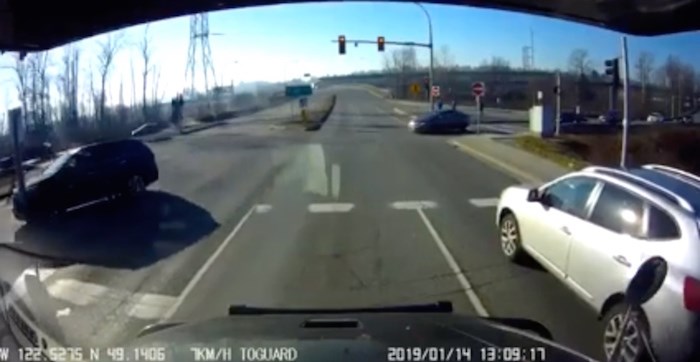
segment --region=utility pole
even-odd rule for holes
[[[559,136],[560,132],[561,114],[561,75],[559,71],[557,71],[556,76],[556,83],[555,92],[556,96],[555,125],[555,136]]]

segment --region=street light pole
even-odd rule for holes
[[[415,2],[422,10],[426,16],[428,23],[429,45],[428,43],[430,54],[429,81],[429,103],[430,111],[432,111],[434,102],[433,94],[432,89],[433,89],[434,57],[433,36],[432,23],[431,18],[428,12],[421,3]]]

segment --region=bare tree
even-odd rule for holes
[[[436,55],[435,60],[435,68],[439,68],[446,71],[453,70],[456,66],[455,59],[448,45],[442,45]]]
[[[27,122],[28,107],[29,85],[29,69],[26,63],[17,56],[15,62],[13,69],[15,73],[16,80],[15,81],[17,91],[23,112],[22,111],[23,123],[26,124]]]
[[[131,108],[135,110],[136,108],[136,87],[135,72],[133,59],[134,58],[130,57],[130,69],[131,91]]]
[[[395,80],[396,80],[395,91],[399,97],[405,96],[407,94],[408,82],[408,78],[411,73],[416,71],[418,67],[417,55],[415,49],[411,47],[393,50],[390,57],[385,57],[384,62],[385,70],[396,75]]]
[[[489,62],[488,64],[488,68],[492,71],[507,71],[511,70],[510,62],[506,59],[502,57],[497,56],[493,56]]]
[[[669,113],[673,116],[680,114],[682,107],[685,102],[693,93],[695,86],[693,81],[696,77],[694,68],[688,64],[684,64],[677,56],[669,55],[664,63],[658,69],[655,74],[656,82],[666,89],[668,96],[667,102],[669,109]]]
[[[151,62],[152,49],[151,48],[149,34],[149,25],[146,25],[143,38],[140,45],[140,49],[143,62],[142,81],[142,110],[144,121],[148,118],[147,115],[147,85],[149,72],[150,72],[152,67]]]
[[[100,94],[98,112],[98,117],[101,121],[105,121],[106,90],[106,86],[109,74],[112,68],[114,58],[122,43],[123,33],[121,32],[116,34],[109,34],[105,40],[99,43],[100,51],[98,55],[100,82]]]
[[[80,49],[73,45],[69,45],[64,50],[64,54],[62,60],[62,73],[59,77],[59,87],[62,99],[61,102],[61,119],[70,127],[77,127],[78,117],[78,81],[79,59]]]
[[[587,50],[583,49],[574,49],[571,53],[569,57],[568,63],[570,72],[578,75],[590,73],[591,68],[591,62],[589,58],[589,54]]]
[[[637,72],[637,76],[641,84],[642,108],[646,108],[648,104],[648,87],[651,82],[651,78],[654,67],[654,56],[650,53],[645,51],[640,53],[637,59],[635,64],[635,68]]]

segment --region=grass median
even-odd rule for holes
[[[696,155],[700,154],[700,125],[688,125],[675,124],[667,125],[638,127],[630,131],[628,142],[627,166],[637,166],[650,163],[662,164],[686,170],[693,173],[700,174],[700,160]],[[517,137],[515,141],[519,147],[570,169],[579,169],[591,164],[616,167],[620,164],[621,132],[607,134],[586,134],[564,135],[554,138],[542,138],[532,135],[525,135]]]
[[[336,99],[336,95],[330,95],[314,102],[310,102],[309,106],[305,109],[297,112],[286,121],[281,122],[281,125],[297,127],[310,131],[314,131],[320,129],[325,121],[330,115],[335,105]]]

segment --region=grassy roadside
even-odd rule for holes
[[[532,135],[523,135],[515,137],[515,144],[519,147],[529,152],[554,162],[559,165],[568,169],[577,170],[587,166],[588,163],[576,154],[568,150],[565,144],[556,139],[547,139]]]
[[[700,160],[697,156],[700,152],[700,125],[669,125],[657,127],[641,127],[629,133],[628,148],[628,166],[635,166],[651,163],[663,164],[682,169],[693,173],[700,174]],[[620,160],[621,134],[617,132],[610,134],[585,134],[565,135],[555,138],[544,139],[533,135],[525,135],[515,138],[516,145],[523,149],[571,169],[579,169],[589,164],[618,167]]]

